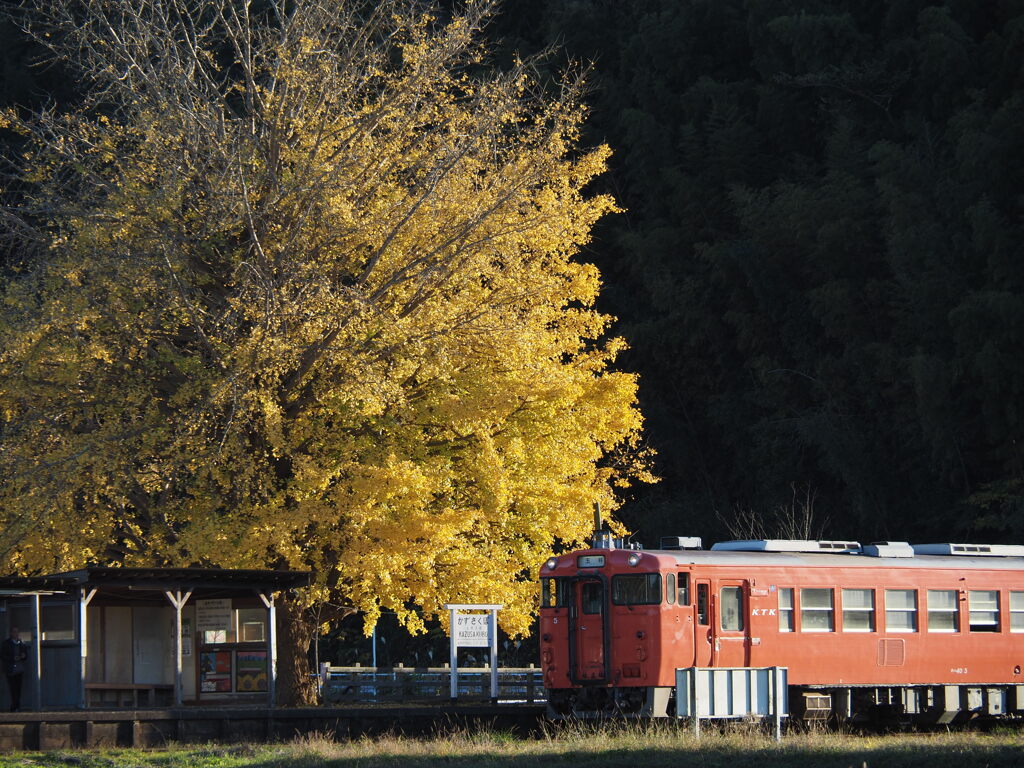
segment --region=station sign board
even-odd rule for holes
[[[488,614],[474,614],[456,613],[454,617],[453,634],[453,640],[458,647],[489,647],[490,643],[489,634],[489,627],[490,623]]]

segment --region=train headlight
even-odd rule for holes
[[[642,556],[638,553],[633,553],[628,556],[627,560],[628,566],[636,566],[639,562]]]
[[[557,558],[553,557],[546,560],[545,566],[548,570],[552,570],[556,567],[558,562]]]

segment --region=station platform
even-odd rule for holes
[[[291,708],[225,707],[200,707],[50,711],[24,711],[0,714],[0,752],[113,747],[157,748],[170,743],[247,743],[287,741],[310,734],[331,735],[340,740],[393,733],[415,736],[441,733],[467,728],[488,727],[527,733],[533,730],[546,712],[543,704],[436,703],[406,705]]]

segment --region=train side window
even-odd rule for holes
[[[808,632],[834,632],[834,601],[833,588],[802,588],[800,593],[801,607],[801,631]]]
[[[725,631],[740,631],[744,630],[743,613],[743,599],[741,587],[729,586],[731,587],[722,587],[720,601],[721,629]]]
[[[669,605],[675,604],[676,598],[676,579],[674,573],[668,573],[666,576],[666,600]]]
[[[916,590],[896,589],[886,589],[885,597],[886,632],[917,632],[917,595]]]
[[[794,592],[793,588],[778,588],[778,606],[779,632],[793,632],[795,628],[794,623]]]
[[[686,572],[682,572],[678,574],[678,604],[681,606],[688,606],[690,603],[690,598],[689,594],[690,588],[690,574]]]
[[[959,631],[959,618],[958,595],[957,590],[927,590],[927,608],[928,632],[954,633]]]
[[[709,622],[708,618],[709,614],[709,585],[704,583],[697,583],[696,605],[697,615],[697,623],[701,625],[707,625]]]
[[[843,632],[875,632],[875,602],[873,589],[849,589],[844,588],[841,593],[842,599]]]
[[[1010,631],[1013,633],[1020,633],[1024,632],[1024,591],[1012,591],[1009,593],[1010,623]]]
[[[662,588],[661,575],[657,573],[650,574],[638,574],[618,575],[612,576],[612,602],[617,605],[657,605],[661,603],[661,592]]]
[[[999,603],[997,590],[971,590],[968,594],[970,632],[1000,632],[999,617]]]

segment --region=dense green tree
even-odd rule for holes
[[[832,535],[878,538],[1024,535],[1020,333],[1024,318],[1021,254],[1024,166],[1022,115],[1024,3],[792,1],[774,0],[614,3],[597,0],[560,0],[548,4],[534,44],[562,40],[569,55],[597,62],[594,132],[616,150],[609,182],[628,212],[598,229],[595,255],[610,285],[603,298],[634,347],[625,362],[641,372],[643,402],[665,482],[638,498],[631,521],[648,536],[694,529],[717,534],[737,510],[769,512],[788,503],[794,482],[813,489],[819,515]]]

